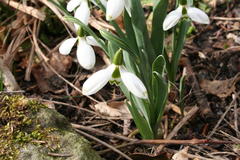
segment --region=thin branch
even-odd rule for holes
[[[132,160],[132,158],[131,158],[124,153],[119,150],[113,146],[108,144],[105,142],[97,138],[82,131],[75,129],[76,131],[77,132],[82,135],[91,139],[97,142],[102,144],[103,145],[111,149],[123,157],[128,160]]]
[[[127,141],[136,141],[136,139],[130,138],[120,135],[115,134],[108,132],[107,132],[97,129],[89,127],[76,124],[72,124],[74,123],[71,124],[73,128],[84,130],[92,132],[96,134],[105,135],[103,136],[111,137]]]
[[[3,2],[12,7],[20,11],[30,15],[42,21],[44,21],[46,17],[45,13],[41,12],[37,9],[30,6],[27,6],[18,2],[16,2],[12,0],[2,0]]]

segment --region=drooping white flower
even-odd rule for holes
[[[90,95],[94,94],[104,87],[108,82],[108,81],[113,80],[119,81],[119,79],[120,79],[129,91],[137,97],[141,98],[146,99],[148,98],[147,93],[147,91],[143,83],[137,76],[132,73],[127,71],[124,66],[112,64],[106,68],[95,73],[87,79],[83,85],[82,90],[83,94],[86,95]],[[114,78],[113,76],[114,72],[118,72],[120,73],[120,77],[118,78]]]
[[[88,25],[88,23],[90,16],[90,10],[88,4],[89,3],[85,0],[82,0],[81,5],[77,8],[75,13],[74,16],[74,17],[78,19],[83,23],[86,25]]]
[[[187,12],[187,16],[193,21],[204,24],[209,24],[210,22],[209,18],[207,14],[201,10],[197,8],[183,5],[180,5],[177,9],[170,12],[166,17],[163,23],[163,30],[165,30],[165,31],[173,27],[178,23],[181,18],[182,17],[186,15],[184,14],[183,13],[185,9]]]
[[[93,68],[95,64],[96,59],[94,51],[91,45],[94,46],[99,46],[96,40],[91,36],[87,36],[87,37],[70,38],[66,40],[60,45],[59,50],[60,54],[64,55],[68,55],[71,51],[73,47],[76,42],[77,41],[78,41],[77,50],[77,58],[80,65],[84,68],[88,70]],[[91,39],[96,43],[93,43],[89,44],[86,39]]]
[[[130,16],[131,16],[131,11],[130,13],[131,5],[129,1],[130,0],[109,0],[107,1],[106,10],[106,19],[107,21],[111,21],[115,19],[120,16],[124,9],[125,7],[127,11]]]
[[[88,2],[87,0],[70,0],[67,5],[67,9],[70,13],[71,12],[76,8],[77,8],[74,14],[74,17],[79,20],[86,25],[88,25],[89,20],[90,16],[90,11],[89,7]],[[74,24],[77,31],[79,29],[79,25],[75,24]]]
[[[88,70],[92,69],[94,67],[96,60],[95,54],[93,49],[87,42],[85,38],[80,38],[78,42],[77,51],[77,58],[80,65],[84,68]]]

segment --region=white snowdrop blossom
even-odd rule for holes
[[[95,39],[91,36],[87,36],[86,38],[84,37],[70,38],[66,40],[60,45],[59,50],[60,54],[64,55],[68,55],[71,51],[75,43],[78,41],[77,50],[77,58],[80,65],[84,68],[88,70],[92,69],[94,67],[96,60],[95,52],[91,46],[99,46],[99,45]],[[88,43],[89,40],[88,39],[92,40],[90,42],[92,43]]]
[[[94,94],[104,87],[108,82],[109,81],[118,81],[116,82],[122,81],[123,83],[130,92],[134,95],[140,98],[146,99],[148,98],[147,93],[147,91],[143,83],[136,75],[132,73],[127,71],[124,66],[112,64],[106,68],[96,72],[85,81],[82,88],[82,91],[84,95],[90,95]],[[120,73],[120,77],[116,78],[114,78],[113,74],[117,72]]]
[[[129,1],[130,0],[109,0],[107,1],[106,10],[106,19],[107,21],[111,21],[115,19],[121,15],[121,14],[124,10],[125,7],[127,11],[130,16],[131,16],[131,10],[130,12],[131,6],[131,5]]]
[[[70,13],[71,12],[76,8],[77,8],[74,14],[74,17],[79,20],[86,25],[88,25],[89,20],[90,16],[90,11],[89,7],[88,2],[87,0],[70,0],[67,5],[67,9]],[[77,31],[79,29],[79,25],[75,24],[74,24]]]
[[[183,5],[180,5],[177,9],[170,12],[166,17],[163,23],[163,30],[165,30],[165,31],[173,27],[178,23],[181,18],[181,17],[185,16],[184,11],[184,9],[187,13],[187,16],[193,21],[203,24],[209,24],[210,22],[209,18],[207,14],[201,10],[197,8]]]

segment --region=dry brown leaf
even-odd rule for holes
[[[185,148],[181,150],[173,155],[172,160],[188,160],[189,159],[188,156],[188,152],[187,154],[188,150],[189,147],[185,147]]]
[[[236,88],[235,87],[236,81],[237,83],[240,79],[240,74],[237,74],[236,76],[230,79],[224,80],[212,80],[214,81],[206,80],[202,80],[200,83],[201,88],[205,91],[212,94],[217,96],[221,98],[227,97],[231,95],[231,93],[235,91]]]
[[[56,89],[60,89],[64,83],[61,79],[57,77],[55,73],[51,70],[45,67],[40,64],[38,64],[33,67],[32,72],[33,75],[36,80],[40,90],[43,93],[45,93],[49,91],[53,91],[53,93]],[[63,75],[67,73],[70,68],[72,64],[72,58],[69,56],[63,56],[56,52],[53,52],[49,59],[49,63],[58,73]]]
[[[99,103],[95,105],[94,106],[95,110],[104,115],[112,117],[120,117],[124,119],[130,119],[132,118],[127,106],[125,102],[118,102],[114,101],[109,103],[103,102]]]

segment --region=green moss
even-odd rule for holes
[[[12,96],[0,96],[0,160],[15,160],[19,153],[18,148],[23,146],[28,143],[36,143],[48,139],[48,135],[56,129],[50,128],[44,128],[37,124],[36,120],[32,119],[31,118],[32,113],[36,113],[40,108],[47,108],[38,102],[29,100],[23,96],[19,95]]]

